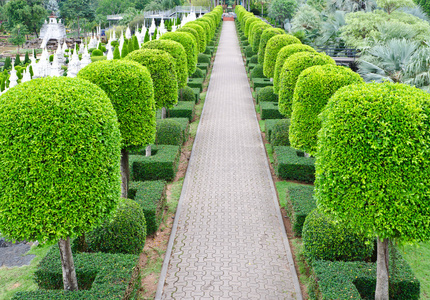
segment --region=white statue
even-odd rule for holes
[[[10,71],[10,75],[9,79],[10,83],[9,84],[9,88],[11,88],[17,85],[18,84],[17,82],[18,78],[16,74],[16,71],[14,67],[14,60],[12,60],[12,70]]]

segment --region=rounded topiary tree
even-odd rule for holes
[[[181,124],[177,121],[173,119],[170,118],[166,119],[157,120],[156,144],[163,145],[182,145],[184,138],[182,132]]]
[[[116,253],[139,255],[141,253],[146,241],[147,229],[145,217],[142,209],[136,201],[128,199],[121,199],[116,209],[111,216],[107,219],[102,224],[86,235],[86,239],[89,250],[93,252]]]
[[[307,216],[303,226],[302,238],[303,236],[304,255],[311,261],[317,260],[340,261],[364,261],[372,256],[373,248],[373,241],[362,234],[358,234],[351,231],[351,230],[345,222],[335,222],[329,215],[322,213],[316,208]]]
[[[294,92],[292,108],[290,134],[290,143],[294,148],[302,150],[311,155],[315,155],[317,146],[317,133],[321,127],[321,123],[318,116],[327,103],[330,97],[340,88],[346,85],[364,83],[363,79],[349,68],[328,64],[321,66],[315,66],[308,68],[302,72],[298,78]]]
[[[274,28],[270,27],[270,28],[265,29],[261,35],[259,44],[258,53],[258,62],[263,65],[265,56],[266,45],[270,39],[271,38],[276,35],[285,34],[284,30],[280,28]]]
[[[263,70],[263,66],[259,64],[257,64],[252,70],[250,74],[250,77],[253,78],[264,78]]]
[[[85,80],[65,77],[46,77],[22,83],[0,96],[0,159],[2,167],[0,169],[0,231],[5,237],[16,240],[41,241],[58,241],[60,250],[65,290],[77,290],[78,288],[70,243],[70,239],[94,228],[115,208],[120,196],[120,134],[116,113],[106,93],[95,85]]]
[[[184,32],[167,32],[160,37],[160,40],[171,40],[181,43],[184,48],[186,52],[187,58],[188,76],[192,75],[195,71],[197,63],[197,59],[198,51],[197,45],[194,40],[194,37],[190,33]]]
[[[97,49],[96,49],[92,51],[91,56],[103,56],[103,52],[101,50]]]
[[[206,35],[206,40],[209,41],[214,37],[215,33],[215,27],[211,19],[201,17],[201,18],[196,19],[194,22],[202,23],[206,23],[209,27],[209,31],[206,31],[207,37]]]
[[[201,18],[198,19],[192,22],[195,23],[203,27],[206,37],[206,44],[211,41],[211,27],[209,23],[203,20],[201,20]]]
[[[258,102],[278,102],[278,95],[273,92],[273,86],[267,86],[258,90],[257,94],[257,98]]]
[[[290,44],[292,45],[285,46],[279,51],[277,56],[276,59],[273,80],[273,84],[274,92],[277,94],[279,91],[279,75],[282,69],[283,65],[288,58],[290,56],[295,53],[300,52],[316,52],[311,46],[300,44]]]
[[[249,43],[251,46],[253,45],[253,41],[255,29],[265,24],[267,24],[266,23],[259,19],[258,21],[254,22],[251,23],[248,30],[248,39]]]
[[[187,62],[187,56],[184,47],[179,43],[175,41],[171,40],[164,40],[158,39],[160,40],[155,40],[147,42],[142,45],[142,49],[155,49],[162,50],[167,52],[174,58],[175,62],[178,84],[178,88],[186,87],[188,75]]]
[[[388,299],[388,240],[395,240],[400,243],[426,241],[430,239],[430,216],[428,192],[430,188],[430,123],[430,95],[422,90],[402,84],[385,83],[381,84],[373,83],[343,87],[332,96],[321,114],[322,126],[318,136],[318,148],[316,158],[316,170],[315,195],[318,205],[327,212],[332,212],[341,220],[346,220],[355,228],[371,237],[377,236],[377,274],[376,299]]]
[[[251,46],[253,47],[253,51],[257,53],[258,53],[259,49],[259,46],[262,33],[267,29],[272,28],[269,24],[265,23],[254,27],[254,31],[252,34],[252,39]]]
[[[244,35],[249,38],[249,28],[252,23],[259,21],[261,21],[260,19],[254,16],[249,18],[248,18],[245,23],[244,31]]]
[[[178,86],[173,56],[164,51],[155,49],[141,49],[129,54],[125,59],[135,61],[146,67],[150,73],[153,81],[155,104],[156,108],[160,109],[164,107],[173,107],[177,102],[177,94]]]
[[[199,33],[198,34],[197,30],[191,27],[182,27],[178,29],[174,32],[184,32],[188,33],[192,35],[197,46],[197,54],[200,53],[200,47],[201,49]]]
[[[196,30],[198,34],[199,40],[199,53],[203,53],[205,51],[206,47],[206,34],[204,30],[203,25],[195,22],[189,22],[185,24],[184,27],[185,28],[189,27]]]
[[[179,90],[178,91],[178,100],[181,101],[196,101],[196,97],[194,93],[193,89],[187,86]]]
[[[265,57],[263,67],[264,73],[266,77],[270,78],[274,77],[275,64],[277,59],[278,53],[282,48],[288,45],[297,44],[301,44],[300,40],[293,36],[285,34],[277,35],[271,37],[266,46]]]
[[[154,93],[152,80],[149,71],[136,62],[125,60],[106,60],[89,64],[78,72],[77,77],[87,80],[95,84],[105,91],[107,95],[110,99],[118,116],[120,130],[122,139],[121,146],[121,196],[127,199],[128,188],[128,184],[130,176],[128,155],[129,151],[138,149],[154,142],[156,125]]]
[[[279,109],[280,113],[287,117],[291,117],[292,107],[292,103],[294,91],[297,79],[302,71],[312,66],[329,64],[336,65],[335,61],[330,57],[325,54],[308,52],[300,52],[292,55],[286,60],[282,68],[280,76],[279,89]]]

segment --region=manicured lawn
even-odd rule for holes
[[[0,268],[0,299],[5,300],[10,299],[16,292],[21,291],[26,291],[37,290],[37,284],[33,280],[33,275],[40,260],[45,257],[47,253],[51,246],[41,245],[32,248],[28,253],[36,255],[28,266],[16,267],[9,268],[5,267]]]
[[[421,285],[421,292],[420,299],[430,299],[430,242],[425,242],[427,243],[422,243],[417,246],[406,246],[399,248],[402,254],[412,268],[414,273],[419,280]]]

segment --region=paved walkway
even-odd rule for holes
[[[279,206],[275,206],[276,196],[260,133],[248,82],[240,52],[234,22],[224,22],[220,41],[202,116],[186,176],[176,219],[177,228],[174,240],[169,241],[173,246],[169,264],[165,263],[164,270],[168,272],[163,286],[164,274],[161,275],[157,299],[302,299],[291,255],[279,210]]]

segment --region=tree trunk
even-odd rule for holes
[[[60,239],[58,243],[60,251],[63,279],[64,290],[73,291],[78,291],[78,286],[76,274],[70,242],[70,238],[68,236],[66,240]]]
[[[79,17],[77,17],[77,37],[79,40],[80,32],[79,21]]]
[[[146,157],[150,157],[151,155],[152,150],[151,145],[148,145],[146,148]]]
[[[389,257],[389,251],[388,246],[389,242],[388,238],[381,241],[377,236],[377,280],[376,285],[375,300],[389,300],[389,271],[388,267]]]
[[[122,149],[121,152],[121,167],[120,165],[121,171],[121,197],[123,198],[127,198],[128,194],[128,184],[130,175],[129,162],[129,154],[127,150]]]
[[[166,113],[167,115],[166,109],[167,108],[163,107],[161,109],[161,119],[166,119]]]

